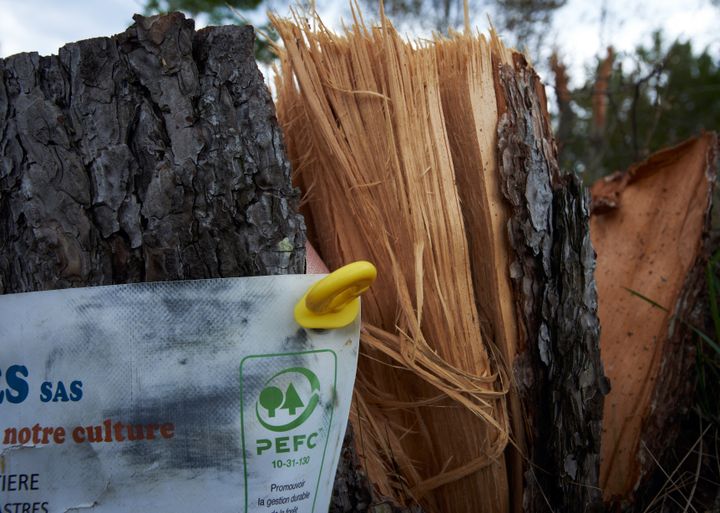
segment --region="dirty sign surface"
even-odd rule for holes
[[[0,442],[0,512],[49,513],[86,509],[101,512],[152,511],[305,513],[327,509],[348,415],[358,351],[359,321],[344,329],[321,331],[303,330],[291,316],[294,304],[318,277],[302,275],[136,284],[0,296]]]

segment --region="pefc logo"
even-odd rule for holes
[[[267,380],[255,406],[257,419],[263,427],[274,432],[285,432],[301,426],[312,414],[319,402],[319,394],[320,382],[316,375],[308,369],[303,367],[290,367],[275,374]],[[304,392],[303,397],[298,392],[298,388]]]

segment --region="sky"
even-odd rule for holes
[[[716,60],[720,60],[720,5],[715,6],[708,0],[609,0],[603,1],[572,0],[555,15],[553,30],[554,34],[550,39],[560,50],[561,57],[570,64],[572,82],[577,83],[584,66],[595,64],[598,53],[605,54],[606,47],[611,44],[618,53],[631,53],[641,42],[649,46],[654,32],[661,28],[670,42],[678,38],[683,41],[691,40],[696,51],[709,47]],[[603,2],[606,7],[605,23],[601,23],[601,11]]]
[[[691,40],[698,49],[709,46],[714,56],[720,57],[720,5],[714,7],[710,0],[570,0],[556,13],[547,48],[557,47],[569,68],[572,83],[576,85],[582,81],[584,67],[594,65],[596,57],[611,42],[617,52],[631,52],[640,43],[649,43],[653,31],[661,27],[671,40],[677,37]],[[20,52],[36,51],[43,55],[57,53],[59,47],[66,42],[123,32],[132,21],[132,13],[142,12],[144,2],[139,0],[0,0],[0,58]],[[347,15],[343,0],[318,0],[317,4],[327,25],[336,28],[340,27],[340,16]],[[481,30],[487,25],[485,13],[475,13],[474,19],[481,20]],[[604,6],[606,14],[603,23],[601,15]],[[204,25],[201,19],[197,26]]]

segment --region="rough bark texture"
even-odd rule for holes
[[[352,425],[348,423],[343,445],[341,456],[337,471],[329,512],[337,513],[366,512],[373,501],[371,488],[367,477],[360,467],[359,459],[356,453]]]
[[[521,56],[515,55],[515,71],[503,66],[500,70],[505,107],[498,128],[500,170],[504,180],[503,191],[512,206],[509,234],[516,259],[511,265],[524,344],[515,362],[514,372],[528,418],[530,461],[524,496],[524,511],[584,512],[602,510],[602,496],[598,487],[601,423],[604,393],[608,390],[599,351],[599,322],[597,316],[597,295],[593,274],[595,260],[589,237],[587,198],[575,176],[561,176],[557,166],[556,150],[544,105],[545,96],[537,77]]]
[[[290,172],[271,98],[253,58],[253,27],[211,27],[195,33],[194,22],[177,13],[158,17],[135,17],[136,23],[120,35],[68,44],[55,56],[42,57],[35,53],[18,54],[0,61],[0,293],[146,281],[304,272],[304,223],[297,211],[298,193],[290,186]]]

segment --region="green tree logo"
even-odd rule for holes
[[[285,395],[285,400],[281,408],[287,409],[291,416],[296,414],[297,409],[303,407],[304,405],[297,392],[293,384],[294,383],[290,383],[287,388]]]
[[[260,393],[256,405],[256,416],[262,426],[272,431],[279,432],[291,430],[303,424],[312,414],[319,402],[319,395],[320,381],[312,371],[303,367],[291,367],[275,374],[266,381],[265,386]],[[295,385],[300,380],[304,380],[309,384],[311,392],[306,404],[300,396]],[[295,418],[285,424],[277,425],[271,421],[277,417],[278,410],[286,410],[288,415]],[[283,392],[281,388],[275,383],[276,378],[290,374],[292,379]]]

